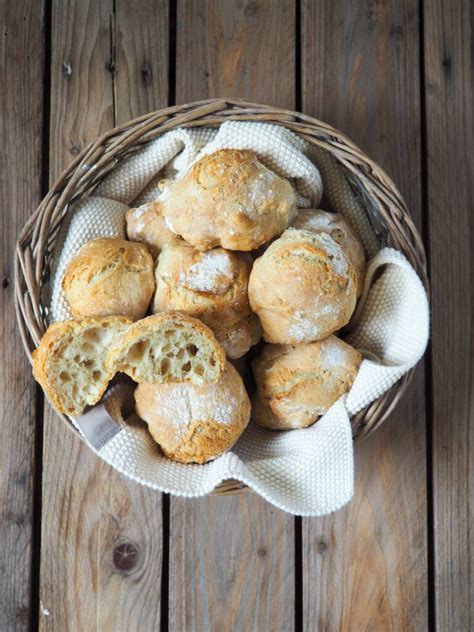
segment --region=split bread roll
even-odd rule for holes
[[[263,165],[252,152],[246,150],[222,149],[210,155],[205,156],[195,163],[184,178],[171,184],[160,197],[163,207],[163,213],[169,228],[199,250],[209,250],[218,246],[231,250],[250,251],[283,232],[296,211],[296,197],[291,184]]]
[[[163,248],[167,245],[174,245],[183,243],[183,240],[169,229],[161,212],[162,208],[161,204],[156,202],[148,203],[136,208],[129,209],[125,215],[127,236],[129,240],[136,242],[141,242],[145,244],[154,258],[156,259]]]
[[[110,316],[126,316],[134,320],[142,318],[148,310],[155,287],[153,259],[145,245],[116,238],[99,238],[90,241],[80,248],[69,264],[62,281],[62,286],[74,318]]]
[[[291,227],[316,232],[323,232],[329,234],[334,241],[338,244],[351,263],[355,271],[356,277],[356,293],[358,298],[362,293],[366,270],[366,261],[363,247],[355,232],[349,224],[341,214],[326,212],[322,210],[308,209],[301,209],[291,223]]]
[[[148,425],[150,433],[167,457],[182,463],[204,463],[217,457],[232,447],[240,436],[248,423],[250,415],[250,402],[241,378],[236,370],[231,364],[227,363],[224,371],[217,383],[201,386],[186,383],[174,384],[140,384],[135,391],[136,410],[138,414]]]
[[[107,358],[107,366],[112,370],[124,372],[138,383],[190,382],[199,385],[217,382],[225,366],[225,354],[211,330],[198,320],[176,312],[163,312],[134,323],[120,336],[115,340],[109,351]]]
[[[272,243],[262,256],[255,261],[249,280],[249,299],[252,310],[258,315],[262,325],[265,341],[273,343],[290,344],[320,340],[347,324],[355,308],[356,300],[355,270],[336,242],[328,234],[288,228],[281,237]]]
[[[301,428],[311,425],[322,415],[345,393],[349,391],[357,375],[362,358],[361,354],[351,346],[334,336],[330,336],[323,340],[306,344],[292,345],[266,345],[261,354],[253,363],[254,375],[258,389],[252,401],[252,418],[261,426],[275,430]]]
[[[245,354],[261,337],[261,328],[257,317],[251,313],[248,297],[248,281],[252,265],[252,261],[249,254],[229,251],[219,248],[203,253],[182,241],[183,244],[165,247],[160,256],[156,270],[156,289],[152,308],[154,313],[171,310],[177,310],[198,318],[212,329],[229,358],[237,358]]]
[[[71,320],[52,324],[42,338],[38,347],[33,353],[33,374],[58,412],[73,415],[80,415],[87,405],[93,405],[100,400],[116,371],[105,366],[107,351],[116,336],[122,333],[132,321],[123,317],[111,317],[77,321]]]

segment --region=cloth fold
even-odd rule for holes
[[[351,391],[343,397],[314,425],[303,430],[274,432],[262,428],[251,422],[233,449],[214,461],[203,465],[182,465],[164,457],[148,432],[145,424],[134,414],[124,413],[124,405],[133,401],[133,386],[121,384],[112,387],[98,405],[73,421],[90,447],[103,459],[125,475],[149,487],[182,496],[204,496],[226,479],[233,478],[246,484],[277,507],[296,515],[317,516],[336,510],[349,501],[353,493],[353,451],[350,417],[383,393],[419,360],[427,344],[429,323],[428,302],[422,283],[404,256],[391,248],[379,250],[379,240],[367,218],[367,213],[337,162],[321,149],[315,151],[302,139],[283,127],[261,123],[228,121],[218,129],[179,129],[166,133],[123,160],[99,185],[92,196],[76,202],[69,210],[55,247],[49,293],[45,294],[52,321],[70,318],[70,312],[61,289],[61,279],[72,256],[88,239],[108,235],[124,236],[124,212],[130,206],[156,199],[160,192],[160,180],[164,177],[181,177],[200,156],[224,147],[245,148],[255,151],[262,162],[293,183],[301,207],[318,207],[323,187],[333,210],[344,214],[359,234],[371,259],[363,295],[345,340],[363,352],[364,359]]]

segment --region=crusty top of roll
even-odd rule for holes
[[[218,340],[224,347],[228,356],[233,358],[240,357],[260,338],[261,332],[258,320],[251,312],[248,299],[248,281],[252,263],[250,254],[230,251],[220,248],[205,252],[200,251],[183,242],[178,245],[165,247],[160,256],[156,270],[156,290],[153,302],[153,311],[178,310],[200,319],[213,330]]]
[[[261,353],[253,362],[253,369],[258,391],[252,402],[252,417],[262,426],[273,429],[285,429],[305,427],[312,424],[334,404],[340,396],[349,390],[357,374],[362,358],[360,353],[345,342],[334,336],[329,336],[323,340],[306,344],[290,345],[265,345]]]
[[[324,232],[330,235],[335,242],[339,244],[344,253],[352,264],[356,274],[356,280],[357,298],[361,295],[365,278],[366,264],[365,254],[362,244],[354,231],[343,215],[336,213],[331,213],[318,209],[300,209],[291,223],[291,227],[316,232]]]
[[[108,237],[91,240],[81,247],[69,264],[62,281],[62,285],[73,316],[79,318],[118,315],[126,316],[134,320],[142,318],[148,309],[155,287],[153,270],[154,266],[153,259],[144,244],[132,242],[117,238]]]
[[[356,301],[355,274],[353,267],[338,245],[328,234],[289,228],[281,237],[271,244],[262,256],[255,261],[249,280],[249,297],[251,308],[260,317],[266,342],[291,344],[322,339],[347,324],[354,310]]]
[[[163,203],[163,212],[169,227],[191,244],[201,250],[208,250],[218,246],[231,250],[249,251],[257,248],[268,240],[284,231],[296,211],[296,197],[291,184],[263,165],[250,150],[223,149],[202,158],[195,164],[184,178],[172,184],[159,198]]]
[[[165,245],[172,245],[182,243],[182,239],[170,230],[162,214],[162,204],[159,202],[150,202],[128,210],[125,215],[126,223],[127,236],[129,240],[144,243],[148,248],[155,260]]]

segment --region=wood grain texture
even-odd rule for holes
[[[45,433],[43,491],[43,525],[40,608],[41,628],[46,630],[113,630],[158,629],[160,625],[161,576],[162,564],[162,495],[126,479],[102,462],[82,443],[74,437],[49,408],[45,418]],[[166,43],[167,24],[157,12],[155,2],[140,2],[140,10],[128,27],[127,39],[121,36],[129,17],[118,2],[115,16],[112,2],[81,2],[75,3],[57,2],[53,9],[53,30],[51,104],[51,180],[71,159],[71,147],[82,147],[106,129],[148,109],[143,98],[156,99],[152,108],[166,104],[166,90],[161,97],[160,88],[152,85],[141,91],[137,88],[132,98],[127,83],[138,86],[137,70],[141,61],[135,58],[140,46],[129,48],[130,41],[149,42],[152,35]],[[164,77],[157,72],[156,79]]]
[[[356,475],[354,499],[346,509],[324,518],[303,520],[303,609],[305,630],[422,630],[427,628],[428,604],[427,568],[425,402],[423,370],[420,366],[409,389],[393,414],[377,432],[356,448],[355,461]],[[302,64],[303,110],[341,129],[387,171],[398,185],[418,225],[421,221],[420,90],[418,2],[412,0],[376,2],[351,2],[319,0],[302,4]]]
[[[115,27],[114,43],[115,47],[115,106],[118,125],[140,115],[168,105],[168,52],[169,48],[168,35],[168,23],[169,17],[168,0],[138,0],[131,2],[127,0],[116,0]]]
[[[24,222],[38,203],[41,195],[41,149],[43,110],[44,27],[42,2],[31,2],[0,3],[0,107],[2,114],[0,121],[0,163],[1,269],[2,285],[0,299],[0,312],[2,319],[0,342],[2,357],[0,368],[0,418],[1,430],[0,453],[0,540],[2,544],[0,554],[0,630],[27,630],[31,613],[31,589],[33,498],[35,466],[34,451],[35,447],[36,391],[27,359],[23,351],[14,311],[14,285],[13,254],[18,233]]]
[[[474,331],[473,327],[474,285],[473,281],[474,261],[472,246],[474,237],[474,164],[472,148],[474,141],[473,108],[474,80],[472,48],[474,17],[474,4],[467,0],[447,3],[440,0],[424,2],[424,50],[427,141],[427,181],[433,318],[432,333],[432,408],[435,582],[436,628],[440,630],[474,630]]]
[[[238,495],[189,500],[172,498],[170,502],[170,581],[169,630],[234,630],[285,631],[294,629],[294,522],[292,517],[272,507],[250,491]],[[181,103],[207,97],[236,95],[285,107],[294,107],[295,8],[293,2],[217,1],[178,2],[176,81],[176,101]]]
[[[177,61],[180,67],[176,75],[177,102],[214,97],[227,97],[236,96],[281,107],[293,107],[295,90],[294,76],[295,72],[295,1],[288,0],[179,0],[178,7]]]
[[[271,507],[249,490],[232,497],[211,496],[201,500],[182,500],[174,497],[171,501],[170,548],[170,630],[191,632],[205,630],[279,630],[293,630],[294,621],[293,598],[294,577],[293,520],[282,512]]]

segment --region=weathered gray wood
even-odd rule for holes
[[[305,630],[426,630],[428,612],[426,496],[425,398],[423,370],[420,366],[412,384],[395,411],[379,430],[356,449],[356,484],[354,498],[348,508],[322,519],[303,520],[303,609]],[[411,0],[362,3],[327,0],[307,1],[302,4],[302,68],[303,110],[328,122],[345,132],[390,174],[399,187],[417,223],[421,226],[420,87],[418,2]]]
[[[0,4],[0,107],[2,114],[0,122],[0,211],[2,224],[0,313],[2,317],[0,340],[2,359],[0,367],[0,418],[1,430],[0,453],[0,540],[2,544],[0,555],[0,630],[27,630],[32,612],[33,497],[35,489],[35,464],[36,391],[28,361],[23,350],[14,312],[14,280],[13,259],[16,240],[20,229],[39,201],[41,193],[44,42],[43,3],[18,2]]]
[[[433,319],[432,330],[432,398],[434,553],[436,628],[440,630],[474,630],[474,331],[473,327],[474,285],[473,279],[474,197],[473,193],[474,171],[473,149],[474,139],[473,111],[474,73],[472,50],[474,4],[468,0],[453,2],[435,0],[424,3],[424,42],[427,160],[427,183]]]
[[[285,631],[294,629],[294,539],[293,518],[274,508],[250,492],[227,497],[208,497],[201,500],[183,500],[172,497],[170,505],[170,589],[169,630],[254,630]],[[294,107],[295,7],[293,1],[255,2],[197,0],[178,2],[176,83],[176,101],[181,103],[207,97],[236,95],[285,107]]]
[[[145,630],[160,629],[160,611],[162,556],[162,495],[142,487],[120,475],[99,460],[89,449],[71,434],[48,407],[45,418],[42,555],[41,560],[41,628],[50,630]],[[51,106],[51,180],[66,166],[74,154],[104,130],[143,112],[166,104],[167,15],[154,2],[140,2],[132,21],[129,8],[117,1],[115,16],[113,2],[58,2],[53,7]],[[137,75],[145,48],[154,37],[161,43],[150,52],[160,51],[162,62],[153,79],[143,84]]]

